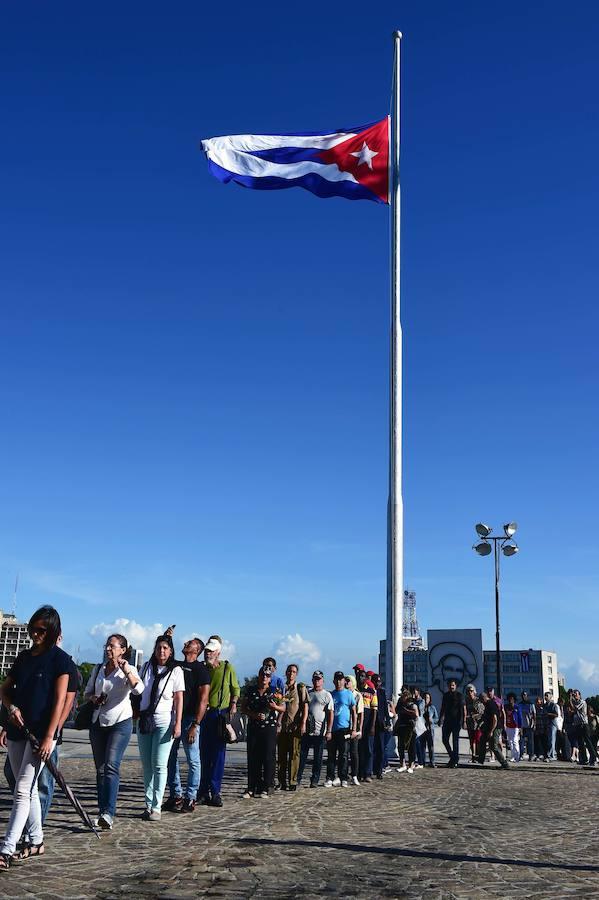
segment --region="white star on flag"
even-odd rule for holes
[[[371,151],[365,141],[360,151],[352,152],[350,155],[352,155],[358,159],[358,165],[366,163],[371,171],[373,168],[372,163],[372,159],[377,155],[379,151]]]

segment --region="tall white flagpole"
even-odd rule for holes
[[[401,208],[400,187],[400,70],[402,33],[398,31],[393,33],[394,51],[393,82],[391,115],[390,180],[391,234],[391,317],[390,340],[390,390],[389,477],[387,563],[386,685],[388,694],[397,697],[403,683],[403,511],[402,484],[402,336],[400,314],[400,219]]]

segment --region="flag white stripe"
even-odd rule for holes
[[[315,173],[329,181],[349,181],[358,183],[351,173],[341,171],[336,164],[324,164],[308,161],[286,164],[275,163],[241,152],[222,148],[218,150],[205,148],[208,158],[224,169],[232,173],[252,177],[265,177],[269,176],[289,179],[301,177],[308,174]]]
[[[344,132],[325,135],[286,135],[282,136],[274,135],[257,135],[247,134],[223,136],[207,139],[201,142],[204,150],[208,155],[213,150],[239,150],[248,152],[288,147],[309,148],[324,150],[335,146],[355,136],[355,132]]]

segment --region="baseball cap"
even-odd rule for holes
[[[312,675],[312,679],[319,678],[323,678],[324,676],[322,671],[320,670],[315,670]]]
[[[367,673],[365,673],[369,676],[367,677],[371,677],[375,674],[373,670],[367,670]]]
[[[363,664],[359,663],[358,663],[353,667],[354,669],[354,671],[360,670],[361,671],[365,671],[365,668]]]
[[[341,671],[339,670],[334,673],[333,680],[344,679],[345,679],[345,674]]]
[[[222,646],[220,642],[214,638],[211,638],[207,643],[204,648],[204,650],[213,651],[222,651]]]

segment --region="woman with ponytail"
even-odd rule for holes
[[[151,822],[160,821],[162,803],[167,780],[167,769],[170,750],[174,739],[180,737],[185,685],[183,671],[175,661],[172,637],[167,633],[156,638],[153,654],[142,670],[142,679],[144,686],[138,723],[138,746],[142,764],[145,790],[145,808],[141,818]]]
[[[132,714],[131,695],[141,695],[144,688],[136,668],[129,663],[130,651],[126,638],[120,634],[111,634],[106,641],[106,662],[94,668],[85,690],[85,696],[93,702],[96,708],[93,714],[90,730],[90,740],[95,763],[99,813],[97,824],[107,830],[112,829],[115,815],[120,779],[120,765],[132,733]]]

